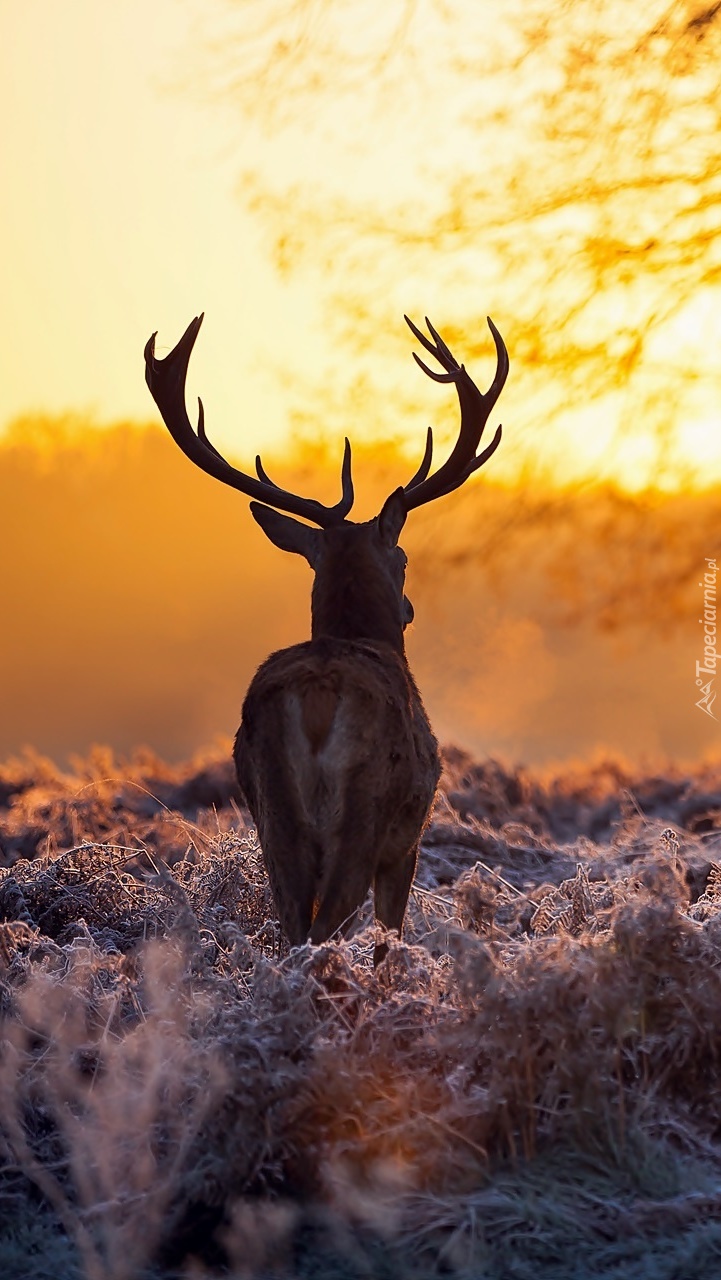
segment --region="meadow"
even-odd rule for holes
[[[370,913],[351,940],[288,952],[277,930],[257,840],[236,792],[227,743],[177,766],[141,750],[122,761],[100,748],[66,770],[29,751],[0,767],[0,1274],[30,1280],[168,1280],[170,1276],[271,1278],[462,1277],[477,1280],[721,1276],[721,778],[718,763],[644,771],[608,759],[566,768],[511,769],[449,748],[411,899],[404,938],[374,972]]]

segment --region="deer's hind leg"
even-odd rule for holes
[[[374,884],[374,902],[376,919],[388,929],[396,931],[400,939],[408,900],[417,864],[419,845],[418,840],[407,852],[404,845],[400,852],[396,844],[391,857],[387,851],[377,867]],[[384,942],[376,945],[374,952],[374,965],[378,965],[388,952],[388,944]]]
[[[340,931],[346,935],[352,928],[357,911],[365,899],[373,879],[377,858],[378,836],[378,807],[373,797],[366,793],[357,776],[345,779],[340,798],[324,825],[322,878],[319,887],[318,905],[311,931],[311,942],[321,943]]]
[[[317,892],[320,852],[312,836],[289,823],[280,823],[274,818],[270,824],[265,824],[265,830],[258,828],[263,857],[269,878],[274,902],[282,930],[291,946],[299,946],[306,942],[311,934],[314,904]]]
[[[346,934],[351,928],[358,909],[362,904],[370,887],[373,873],[371,849],[363,849],[360,857],[357,843],[355,847],[341,844],[333,850],[330,860],[326,849],[326,862],[333,863],[326,872],[317,911],[310,932],[310,938],[313,943],[321,943],[340,931]]]
[[[236,740],[234,754],[239,783],[256,826],[276,912],[284,935],[292,946],[302,945],[309,937],[319,880],[321,853],[316,839],[308,827],[300,808],[293,776],[283,753],[270,738],[263,739],[263,721],[250,742],[245,725],[241,725]]]

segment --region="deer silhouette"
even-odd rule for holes
[[[145,347],[146,380],[170,434],[189,459],[211,476],[251,497],[251,515],[276,547],[304,556],[313,570],[311,639],[271,654],[258,670],[247,691],[233,753],[238,779],[257,829],[281,927],[291,945],[323,942],[339,931],[348,933],[371,885],[377,921],[400,936],[419,850],[440,774],[438,747],[405,656],[404,631],[413,618],[413,607],[403,591],[407,557],[397,542],[409,512],[460,487],[495,451],[501,439],[501,426],[485,449],[477,452],[486,422],[504,386],[509,365],[505,343],[489,317],[488,322],[496,347],[496,370],[490,389],[482,394],[427,319],[430,340],[405,316],[415,337],[445,372],[432,371],[414,351],[417,364],[435,381],[455,384],[461,411],[460,431],[450,457],[430,476],[434,438],[429,427],[423,461],[410,482],[391,493],[374,519],[359,524],[347,519],[354,500],[350,442],[346,439],[342,467],[342,497],[332,507],[293,493],[272,482],[257,456],[255,478],[231,466],[207,438],[201,400],[197,432],[192,426],[185,406],[185,384],[190,356],[202,322],[200,314],[165,359],[155,357],[155,333]],[[375,964],[387,953],[385,938],[375,947]]]

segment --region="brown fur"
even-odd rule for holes
[[[324,561],[321,573],[317,573],[312,595],[313,636],[332,635],[340,639],[373,639],[403,650],[403,626],[398,607],[398,589],[392,575],[392,565],[383,563],[390,557],[383,550],[373,521],[366,524],[344,526],[326,531],[324,538]]]
[[[315,682],[307,682],[299,688],[303,730],[310,746],[311,751],[314,757],[326,742],[339,706],[339,692],[334,681],[330,683],[320,678]]]
[[[346,931],[372,885],[377,919],[400,934],[416,863],[420,836],[428,817],[440,773],[437,745],[405,657],[402,632],[409,608],[403,593],[405,553],[381,539],[376,521],[326,530],[314,564],[316,575],[312,598],[312,640],[272,654],[259,669],[248,690],[233,751],[238,777],[257,827],[281,925],[291,944],[323,941],[339,930]],[[377,961],[386,948],[376,948]]]

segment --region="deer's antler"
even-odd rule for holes
[[[404,488],[406,511],[411,510],[455,490],[494,453],[501,440],[502,428],[498,427],[490,444],[477,455],[477,449],[488,418],[504,386],[509,370],[508,354],[501,335],[489,317],[487,321],[496,345],[497,361],[495,376],[487,392],[481,393],[463,366],[458,363],[448,347],[426,317],[426,324],[433,341],[424,335],[406,315],[406,323],[423,346],[443,366],[444,374],[433,370],[414,352],[414,359],[427,375],[437,382],[455,384],[461,409],[461,421],[458,439],[447,461],[429,478],[433,446],[432,428],[428,429],[425,452],[419,469]]]
[[[258,456],[256,460],[257,479],[230,465],[208,438],[205,430],[203,405],[199,398],[199,416],[197,433],[190,422],[185,403],[185,385],[190,356],[203,319],[203,313],[192,321],[178,343],[166,357],[160,359],[155,356],[155,333],[150,337],[145,348],[145,372],[147,384],[171,435],[188,458],[209,475],[253,498],[270,506],[313,522],[323,528],[342,523],[353,505],[354,494],[351,470],[351,447],[346,437],[342,467],[342,497],[336,505],[327,506],[314,499],[304,498],[282,488],[270,480]]]

